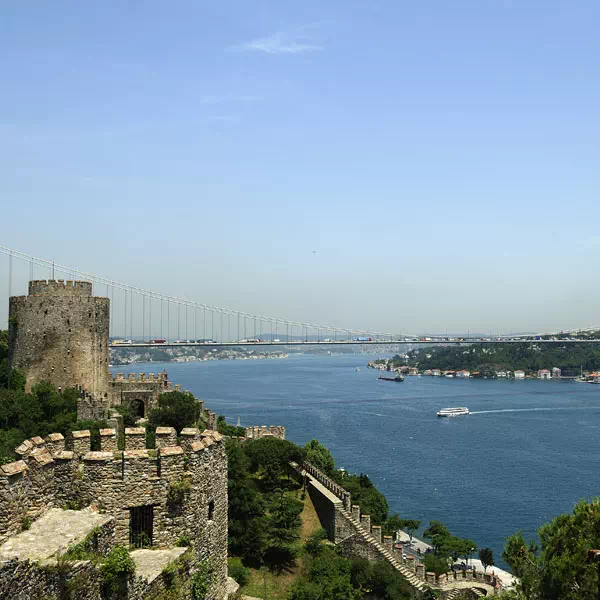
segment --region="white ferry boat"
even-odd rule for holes
[[[465,407],[456,407],[452,408],[444,408],[437,412],[437,417],[453,417],[470,414],[469,408]]]

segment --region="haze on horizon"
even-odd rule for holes
[[[60,0],[52,3],[3,3],[0,7],[0,193],[2,197],[2,245],[134,285],[219,306],[289,319],[392,332],[545,331],[599,324],[600,281],[594,269],[600,258],[600,234],[598,230],[600,107],[598,2],[468,0],[459,2],[266,1],[85,3]],[[0,327],[6,324],[7,258],[0,255]],[[22,267],[12,291],[24,293],[28,267]]]

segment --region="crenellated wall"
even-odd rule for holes
[[[65,450],[65,438],[59,434],[51,434],[45,439],[33,438],[22,443],[15,451],[22,459],[0,467],[0,543],[20,531],[24,516],[36,519],[53,507],[93,505],[115,519],[115,543],[130,544],[131,508],[152,506],[153,518],[152,544],[156,546],[173,546],[182,535],[194,540],[199,558],[210,558],[217,567],[216,598],[222,597],[227,575],[227,459],[222,435],[213,430],[186,429],[181,432],[182,445],[168,445],[178,441],[173,428],[161,428],[157,433],[157,450],[144,448],[145,429],[131,428],[125,431],[125,451],[116,451],[116,430],[101,430],[102,451],[90,451],[90,431],[73,432],[72,450]],[[183,490],[180,499],[173,503],[169,492],[175,486]]]
[[[262,425],[264,426],[251,426],[245,428],[245,437],[248,439],[257,439],[265,437],[275,437],[281,439],[286,439],[286,428],[283,426],[278,426],[274,425],[268,426]]]
[[[423,563],[410,556],[403,557],[404,552],[401,544],[395,544],[392,536],[384,536],[380,526],[372,524],[370,516],[361,513],[360,506],[351,504],[350,493],[308,462],[301,466],[294,465],[305,478],[306,485],[322,525],[327,530],[330,541],[342,547],[346,556],[356,556],[372,560],[388,561],[401,573],[417,592],[423,592],[429,587],[440,590],[443,596],[458,588],[467,595],[473,587],[483,591],[492,596],[501,584],[494,575],[470,570],[456,573],[451,571],[437,578],[434,573],[426,572]]]

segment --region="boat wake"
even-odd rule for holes
[[[600,406],[591,406],[579,407],[573,406],[575,407],[546,407],[524,408],[500,409],[489,410],[481,411],[471,411],[470,415],[483,414],[502,413],[525,412],[552,411],[580,410],[584,410],[589,409],[589,410],[600,409]]]

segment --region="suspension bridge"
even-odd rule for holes
[[[147,347],[202,346],[320,346],[424,344],[444,343],[449,344],[512,344],[530,341],[551,344],[599,343],[600,339],[568,337],[571,332],[558,332],[549,334],[448,337],[381,332],[317,324],[267,316],[211,305],[145,289],[88,273],[81,270],[29,255],[1,245],[0,253],[6,256],[6,296],[0,305],[8,319],[8,297],[27,294],[27,282],[33,280],[78,280],[91,282],[95,296],[107,296],[110,300],[110,337],[112,347]],[[593,332],[600,328],[588,328]]]

